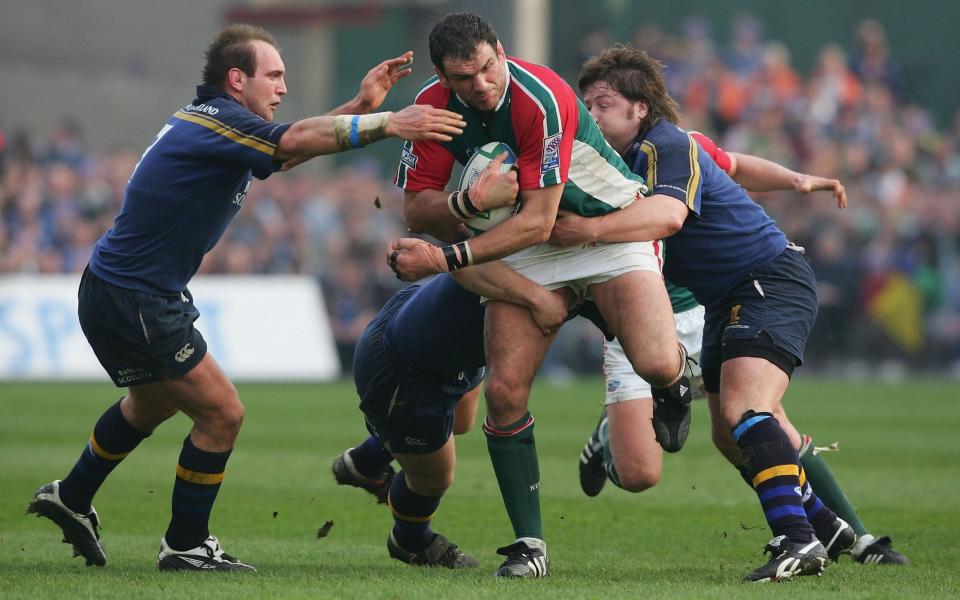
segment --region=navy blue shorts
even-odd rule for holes
[[[802,253],[788,247],[779,256],[755,269],[719,302],[706,309],[701,362],[706,384],[709,370],[714,373],[716,381],[706,391],[718,392],[719,371],[723,361],[738,356],[757,356],[770,360],[790,375],[794,367],[802,364],[804,348],[817,314],[818,302],[815,276],[809,263]]]
[[[78,292],[79,302],[78,311],[81,327],[98,360],[118,387],[127,387],[154,381],[179,378],[195,367],[206,354],[207,346],[201,334],[192,324],[200,315],[188,290],[177,296],[159,296],[110,284],[86,269],[83,274]]]
[[[479,385],[482,379],[483,369],[444,375],[404,365],[394,356],[383,339],[383,331],[388,320],[377,318],[364,332],[356,346],[353,365],[354,379],[368,431],[383,442],[392,453],[424,454],[436,451],[446,443],[452,433],[456,404],[462,396]]]

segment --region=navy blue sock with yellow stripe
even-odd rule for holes
[[[799,457],[789,438],[772,414],[747,411],[732,431],[733,437],[744,454],[746,472],[759,499],[766,519],[774,536],[784,535],[796,542],[803,543],[810,541],[814,536],[814,531],[807,519],[801,492]]]
[[[441,498],[421,495],[409,489],[406,482],[405,473],[401,471],[394,477],[389,491],[388,502],[392,512],[395,523],[393,530],[394,540],[405,550],[412,553],[418,552],[430,544],[435,535],[431,527],[431,520],[439,505]]]
[[[174,550],[187,550],[197,547],[210,535],[208,527],[210,513],[222,482],[226,464],[231,452],[210,452],[197,448],[188,436],[184,441],[177,468],[172,497],[172,517],[165,536],[167,544]]]
[[[820,500],[807,480],[804,468],[800,466],[800,478],[803,507],[808,521],[812,526],[817,537],[826,544],[833,534],[833,526],[838,516],[827,505]],[[746,482],[752,489],[751,476],[746,466],[741,466],[738,470]]]
[[[381,441],[374,436],[370,436],[361,444],[349,450],[350,458],[356,470],[365,477],[377,479],[381,476],[393,460],[393,455],[386,449]]]
[[[80,514],[89,514],[92,500],[96,493],[112,470],[144,439],[151,434],[138,431],[124,418],[118,401],[104,412],[96,424],[87,445],[76,463],[66,478],[61,481],[59,488],[61,499],[68,508]]]

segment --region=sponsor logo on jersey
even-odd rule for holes
[[[182,109],[186,112],[199,112],[211,115],[215,115],[219,113],[219,109],[215,107],[204,104],[198,105],[189,105]]]
[[[607,382],[607,392],[613,392],[620,388],[621,385],[621,381],[617,379],[612,379]]]
[[[425,440],[417,438],[408,437],[403,438],[405,443],[410,446],[427,446],[427,442]]]
[[[252,179],[248,179],[243,191],[236,194],[233,203],[241,208],[245,199],[251,184]]]
[[[541,171],[543,174],[560,166],[560,146],[562,138],[562,132],[561,132],[544,139],[543,146],[543,151],[541,163]]]
[[[405,146],[402,151],[401,157],[401,161],[412,169],[416,169],[419,157],[407,148]]]

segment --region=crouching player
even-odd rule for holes
[[[390,557],[413,565],[440,566],[455,569],[477,567],[480,563],[431,528],[431,519],[454,478],[455,458],[454,423],[459,401],[464,398],[457,420],[459,432],[467,430],[472,422],[485,363],[483,339],[484,308],[478,296],[460,287],[449,274],[399,290],[385,305],[363,333],[356,347],[353,370],[361,407],[370,436],[366,441],[336,457],[332,469],[338,484],[362,487],[390,506],[395,523],[386,543]],[[568,315],[563,299],[497,262],[463,271],[460,276],[472,275],[476,280],[472,288],[486,296],[528,307],[545,335],[556,330]],[[402,470],[394,475],[390,462],[396,458]]]

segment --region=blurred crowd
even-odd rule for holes
[[[840,179],[846,185],[851,207],[841,212],[829,196],[804,196],[790,192],[755,195],[793,241],[807,247],[820,282],[820,316],[808,350],[809,363],[822,370],[875,369],[891,374],[896,368],[960,370],[960,113],[939,128],[925,107],[905,100],[896,60],[881,24],[868,19],[859,25],[848,43],[822,47],[816,66],[808,73],[797,72],[785,45],[765,37],[761,23],[745,15],[736,19],[728,46],[717,45],[703,21],[691,18],[678,36],[645,25],[631,42],[666,63],[670,91],[683,107],[683,127],[706,132],[728,150],[756,154],[806,172]],[[385,243],[402,235],[401,194],[391,182],[394,165],[379,165],[358,152],[348,165],[320,176],[308,168],[256,182],[235,221],[202,266],[202,273],[305,273],[321,281],[341,358],[347,368],[353,345],[366,323],[399,285],[383,261]],[[0,131],[0,274],[81,272],[96,239],[109,227],[122,202],[123,189],[142,149],[98,155],[85,147],[81,127],[66,121],[49,140],[36,140],[26,132]],[[550,361],[555,369],[594,370],[597,353],[583,353],[583,339],[596,335],[586,326],[572,326]],[[584,59],[616,41],[603,29],[584,37],[581,50]],[[557,71],[574,74],[579,65],[560,65]]]

